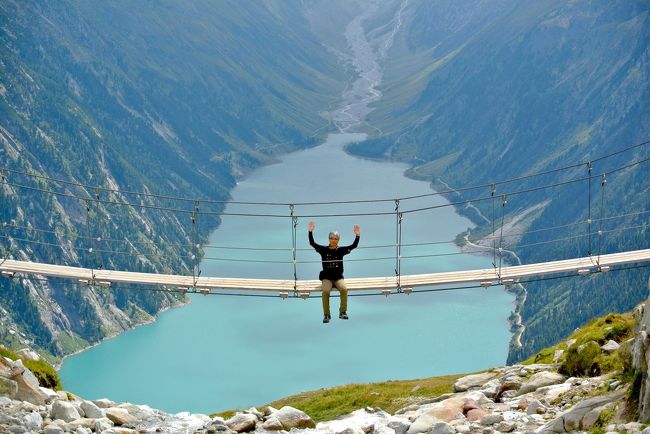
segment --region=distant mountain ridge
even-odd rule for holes
[[[0,50],[2,61],[0,81],[0,167],[111,189],[193,198],[227,199],[237,177],[285,152],[317,144],[329,127],[327,119],[318,115],[340,93],[348,76],[312,33],[300,2],[271,1],[249,2],[227,1],[106,3],[98,1],[9,1],[0,4]],[[189,274],[200,252],[193,246],[218,224],[218,218],[202,217],[194,227],[189,214],[162,213],[103,204],[93,198],[117,202],[134,202],[154,206],[170,206],[172,202],[80,187],[4,172],[1,218],[6,223],[0,239],[1,254],[26,260]],[[89,287],[49,279],[0,280],[0,342],[10,345],[33,344],[61,356],[150,319],[164,308],[183,302],[183,295]],[[57,191],[63,195],[42,194],[37,189]]]
[[[499,1],[435,2],[410,1],[404,12],[405,23],[384,63],[383,98],[377,102],[368,122],[383,131],[374,138],[350,147],[351,152],[366,157],[396,159],[413,165],[410,175],[431,181],[440,190],[485,184],[596,159],[613,151],[650,140],[650,80],[650,47],[649,4],[641,1],[587,2],[542,1],[538,2]],[[636,212],[643,213],[607,221],[602,225],[607,234],[600,241],[592,236],[591,253],[648,247],[647,215],[642,212],[650,209],[649,165],[640,165],[608,178],[601,215],[601,173],[650,156],[649,146],[642,146],[593,164],[592,181],[578,183],[554,194],[543,192],[509,198],[504,222],[511,223],[526,215],[509,232],[528,232],[509,245],[525,263],[589,255],[587,223],[590,210],[592,219]],[[638,270],[586,278],[528,285],[522,314],[525,327],[522,348],[512,348],[508,362],[518,361],[568,334],[579,324],[607,312],[629,310],[643,298],[644,271]],[[492,204],[483,200],[459,209],[479,225],[472,238],[491,235]],[[515,189],[528,189],[589,175],[587,166],[518,182]],[[483,190],[450,195],[450,200],[464,200],[491,195],[489,186]],[[543,228],[581,221],[585,224],[544,232]],[[498,187],[497,196],[514,189],[510,186]],[[517,249],[518,245],[541,243],[537,248]],[[615,232],[615,228],[626,227],[637,229]],[[548,243],[553,239],[574,241]]]

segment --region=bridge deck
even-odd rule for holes
[[[205,289],[220,288],[230,290],[243,290],[287,292],[294,290],[294,283],[299,291],[312,292],[320,290],[320,280],[293,280],[199,277],[195,279],[191,276],[146,273],[111,270],[101,270],[13,260],[7,259],[0,267],[1,272],[48,276],[86,281],[170,286]],[[410,287],[478,283],[488,286],[493,284],[508,283],[508,279],[517,279],[527,277],[573,272],[584,270],[596,271],[601,267],[607,267],[629,263],[637,263],[650,261],[650,249],[639,250],[595,256],[515,266],[502,267],[500,274],[494,268],[400,276],[400,284],[402,288]],[[392,289],[397,288],[397,277],[384,277],[354,278],[345,279],[349,290]]]

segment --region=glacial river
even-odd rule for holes
[[[336,385],[422,377],[476,371],[505,363],[510,336],[507,319],[513,307],[513,297],[498,287],[487,289],[468,289],[383,296],[378,288],[369,295],[349,298],[349,321],[335,319],[323,325],[320,297],[290,299],[192,295],[190,305],[164,312],[155,323],[134,329],[66,360],[60,372],[65,388],[88,399],[101,398],[145,404],[170,412],[189,411],[206,413],[263,404],[294,393]],[[232,194],[234,201],[297,203],[315,201],[340,201],[407,197],[432,194],[428,183],[405,178],[406,165],[357,159],[344,152],[344,145],[364,139],[362,134],[348,133],[362,124],[370,102],[382,97],[376,88],[381,81],[380,56],[364,38],[363,15],[350,23],[346,32],[360,77],[343,96],[341,105],[330,117],[342,132],[330,135],[321,146],[287,155],[279,163],[258,169],[237,185]],[[394,201],[357,204],[296,205],[297,278],[317,279],[320,258],[307,244],[307,222],[316,221],[315,239],[325,245],[328,231],[340,230],[342,246],[353,241],[353,224],[361,225],[361,246],[345,258],[346,277],[395,275],[395,244],[397,232]],[[212,234],[201,265],[202,275],[293,279],[291,222],[290,218],[225,216],[219,228]],[[407,274],[491,267],[490,258],[461,254],[452,241],[457,234],[474,225],[448,206],[420,212],[406,212],[401,223],[402,244],[419,244],[402,248],[401,272]],[[435,195],[399,202],[401,212],[445,204],[445,199]],[[227,212],[289,214],[289,207],[230,205]],[[393,20],[393,35],[398,32],[405,0]],[[332,298],[332,312],[337,313],[339,298]],[[390,47],[391,39],[380,41],[383,48]],[[357,214],[345,217],[322,217],[334,214]]]

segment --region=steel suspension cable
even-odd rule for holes
[[[501,278],[502,265],[503,251],[503,230],[505,214],[505,207],[507,203],[507,199],[506,195],[502,195],[502,204],[501,223],[500,227],[499,248],[499,268],[498,275],[499,281]]]
[[[192,210],[133,203],[112,201],[103,199],[99,203],[124,206],[128,206],[136,208],[191,214]],[[474,202],[479,202],[491,199],[491,195],[477,198],[424,207],[400,211],[405,214],[413,213],[453,206],[463,205]],[[388,211],[386,212],[363,212],[331,214],[314,214],[296,215],[300,218],[352,217],[355,216],[372,216],[393,215],[395,211]],[[563,186],[587,180],[588,176],[521,190],[515,190],[505,194],[512,196]],[[286,215],[280,214],[261,214],[237,212],[213,211],[204,211],[203,215],[226,216],[255,217],[286,218]],[[7,184],[13,187],[20,188],[77,199],[86,199],[72,194],[52,191],[24,185],[12,183]],[[650,161],[650,158],[645,158],[609,171],[604,174],[612,174],[635,166]]]
[[[106,192],[111,192],[115,194],[130,195],[135,195],[149,198],[171,200],[181,202],[194,202],[198,200],[203,203],[210,204],[229,204],[275,206],[286,206],[290,203],[274,202],[253,202],[204,199],[194,199],[175,196],[129,191],[96,186],[54,178],[8,168],[1,168],[8,172],[20,175],[44,180],[50,182],[58,183],[75,186],[87,189],[91,189],[98,188]],[[406,200],[462,192],[489,187],[493,184],[500,185],[519,181],[572,169],[578,167],[583,166],[587,162],[582,162],[574,164],[568,165],[531,174],[488,183],[443,191],[435,192],[419,195],[407,196],[399,198],[383,198],[364,200],[334,201],[306,202],[294,203],[294,205],[308,206],[311,205],[327,205],[361,203],[369,203],[392,202],[397,199]],[[650,141],[646,141],[623,148],[609,154],[591,160],[592,163],[606,159],[629,151],[636,148],[650,144]]]
[[[587,220],[588,240],[588,256],[592,256],[592,248],[591,229],[592,221],[591,214],[592,210],[591,199],[591,195],[592,185],[591,187],[592,179],[592,162],[588,162],[587,165],[589,178],[588,181],[588,216]]]
[[[602,220],[604,213],[604,198],[606,182],[607,182],[605,173],[604,175],[603,173],[601,181],[601,207],[600,212],[601,222],[600,220],[598,235],[599,233],[598,252],[597,263],[600,268],[600,261],[602,242],[604,235],[602,228]]]

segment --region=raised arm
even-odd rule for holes
[[[357,247],[359,243],[360,239],[360,226],[355,224],[353,230],[355,234],[355,239],[351,245],[343,247],[343,249],[347,250],[349,254],[349,252]]]
[[[318,251],[321,249],[325,248],[325,246],[322,246],[318,244],[314,241],[313,235],[313,231],[315,227],[315,223],[311,220],[308,224],[308,234],[310,246],[311,246]]]

